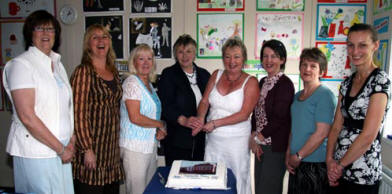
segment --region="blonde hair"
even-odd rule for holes
[[[117,69],[115,63],[116,56],[114,50],[112,46],[112,41],[111,36],[107,29],[103,26],[99,24],[94,24],[90,26],[89,26],[86,31],[84,35],[83,46],[83,51],[81,63],[82,65],[86,65],[91,67],[94,68],[92,62],[92,56],[91,49],[89,46],[89,42],[91,38],[93,35],[94,31],[98,30],[102,31],[105,35],[109,37],[109,49],[106,58],[106,66],[112,73],[117,74]]]
[[[155,69],[156,71],[156,62],[154,52],[152,48],[146,44],[141,44],[131,50],[130,56],[128,61],[128,65],[129,73],[131,74],[135,74],[136,76],[137,72],[135,66],[135,62],[136,58],[140,55],[141,52],[148,52],[152,57],[152,62],[153,66],[152,69],[149,74],[149,80],[150,82],[154,82],[156,78]]]

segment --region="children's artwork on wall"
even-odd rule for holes
[[[262,13],[256,14],[256,37],[255,54],[256,58],[260,58],[260,52],[263,42],[271,39],[275,39],[280,40],[284,44],[287,51],[287,57],[293,59],[297,59],[299,56],[303,46],[303,27],[304,29],[303,13]]]
[[[0,57],[1,61],[0,62],[0,66],[5,65],[8,61],[17,56],[25,51],[25,47],[24,43],[23,32],[22,33],[24,21],[0,21],[0,32],[1,36],[0,43],[0,51],[1,49]]]
[[[154,51],[156,58],[171,58],[172,54],[172,41],[171,36],[172,26],[172,22],[170,17],[141,17],[137,18],[130,18],[129,23],[130,31],[129,29],[130,34],[129,41],[130,39],[130,44],[129,52],[135,47],[140,44],[144,43],[149,45]]]
[[[379,14],[392,9],[392,0],[373,0],[373,13],[374,15]]]
[[[365,23],[366,19],[366,4],[317,4],[317,17],[316,40],[331,41],[344,41],[346,40],[349,27],[356,23]]]
[[[389,41],[386,39],[382,40],[380,40],[380,44],[378,49],[374,58],[374,62],[380,69],[385,70],[388,64],[388,45]]]
[[[304,11],[305,0],[278,0],[280,1],[274,0],[257,0],[257,10],[260,11]]]
[[[112,38],[112,45],[115,52],[116,56],[118,59],[122,59],[124,57],[123,50],[123,29],[122,16],[86,16],[85,19],[85,26],[86,30],[90,25],[96,24],[100,24],[104,26],[109,32]]]
[[[248,60],[246,61],[244,66],[242,70],[247,73],[253,76],[255,76],[260,82],[260,79],[266,76],[267,76],[267,72],[265,70],[262,66],[260,60],[256,60],[258,59],[254,60]]]
[[[83,0],[83,11],[86,12],[90,12],[109,11],[123,11],[124,9],[124,0]]]
[[[30,14],[35,11],[43,9],[54,15],[55,15],[55,12],[56,0],[1,0],[0,3],[0,19],[18,19],[27,17]]]
[[[171,11],[171,0],[131,0],[131,12],[134,13],[170,13]]]
[[[320,49],[326,56],[328,63],[327,69],[324,73],[322,77],[325,78],[339,79],[343,79],[351,75],[352,72],[351,69],[350,61],[347,55],[347,46],[345,42],[316,42],[316,47]]]
[[[212,14],[203,14],[199,13],[197,16],[197,58],[220,58],[222,54],[221,49],[224,43],[228,38],[236,36],[240,37],[243,41],[243,32],[244,26],[243,17],[243,13],[219,14],[220,13]]]
[[[197,11],[240,11],[244,11],[245,4],[245,0],[197,0]]]
[[[365,3],[368,1],[366,0],[316,0],[320,3]]]
[[[377,30],[378,34],[387,33],[389,28],[389,16],[385,16],[387,17],[376,18],[374,21],[373,25],[376,30]]]
[[[295,91],[296,92],[300,91],[303,87],[302,84],[303,84],[302,82],[299,74],[286,74],[290,79],[293,83]]]
[[[340,90],[341,82],[344,80],[342,79],[326,79],[324,78],[320,80],[322,84],[329,88],[332,92],[336,98],[336,100],[339,96],[339,88]]]

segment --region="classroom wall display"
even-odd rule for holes
[[[261,63],[260,60],[255,59],[253,60],[248,60],[246,61],[244,66],[242,70],[242,71],[247,73],[253,76],[255,76],[260,82],[260,79],[268,75],[267,74],[267,73],[264,68],[263,68]]]
[[[316,0],[320,3],[365,3],[368,1],[366,0]]]
[[[282,0],[278,1],[274,0],[257,0],[257,10],[260,11],[304,11],[305,1],[306,0]]]
[[[197,0],[197,11],[240,11],[244,11],[245,4],[245,0],[214,0],[216,1],[208,0]]]
[[[388,47],[389,43],[388,39],[383,39],[385,40],[380,40],[380,44],[378,49],[374,58],[374,63],[381,69],[385,71],[388,64]]]
[[[170,13],[171,11],[171,0],[131,0],[131,12],[134,13]]]
[[[116,15],[118,16],[86,16],[85,19],[85,26],[86,30],[90,25],[96,24],[100,24],[104,26],[109,32],[112,38],[112,45],[116,55],[116,57],[120,59],[124,57],[123,44],[123,29],[122,16]]]
[[[293,59],[298,59],[301,51],[303,47],[303,32],[304,26],[303,13],[297,12],[299,13],[260,13],[256,14],[256,37],[255,54],[256,58],[260,58],[260,52],[263,42],[270,39],[275,39],[279,40],[284,44],[287,51],[287,57]]]
[[[228,14],[218,13],[212,14],[202,13],[198,13],[197,16],[197,58],[220,58],[222,54],[221,49],[224,43],[228,38],[236,36],[240,37],[243,41],[244,32],[243,34],[244,24],[244,17],[243,13],[232,13]]]
[[[14,20],[16,21],[0,21],[0,32],[1,36],[0,43],[0,57],[1,61],[0,62],[0,66],[5,65],[8,61],[17,56],[25,51],[25,47],[24,43],[23,32],[22,32],[24,21],[18,21]]]
[[[286,76],[288,76],[293,83],[295,91],[296,92],[300,91],[301,90],[303,86],[302,85],[303,83],[302,82],[299,74],[286,74]]]
[[[344,41],[346,40],[349,27],[356,23],[365,23],[366,19],[366,4],[317,4],[317,17],[316,40],[329,41]]]
[[[374,15],[379,14],[392,9],[392,0],[373,0],[373,13]]]
[[[374,21],[373,25],[376,30],[377,30],[378,34],[387,33],[389,28],[389,16],[385,16],[387,17],[376,18]]]
[[[316,47],[320,49],[326,56],[328,63],[327,69],[324,73],[322,77],[325,78],[339,79],[343,79],[351,75],[352,72],[351,69],[350,61],[347,55],[347,46],[345,42],[316,42]]]
[[[86,12],[91,12],[110,11],[123,11],[124,9],[124,0],[84,0],[82,1],[83,5],[83,11]]]
[[[27,17],[27,16],[33,12],[38,10],[43,9],[47,11],[53,15],[55,15],[56,4],[56,0],[1,0],[0,3],[0,19],[18,19]]]
[[[323,78],[319,81],[321,81],[321,85],[322,84],[329,88],[332,92],[336,98],[336,100],[339,96],[339,91],[341,83],[344,80],[342,79],[327,79]]]
[[[130,41],[129,45],[130,45],[129,51],[130,51],[139,44],[145,43],[149,45],[154,51],[156,58],[172,58],[172,40],[171,36],[172,26],[172,21],[170,17],[137,17],[129,19],[129,28],[130,35],[129,39]]]

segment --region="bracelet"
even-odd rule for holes
[[[337,164],[344,169],[345,169],[345,166],[341,164],[341,163],[340,159],[338,162],[337,160]]]
[[[256,134],[254,137],[254,142],[255,140],[256,144],[261,145],[262,144],[262,140],[261,142],[260,140],[257,136]]]
[[[216,128],[214,120],[211,121],[213,125],[213,129],[215,129]]]
[[[62,149],[63,150],[59,153],[57,155],[61,157],[64,153],[65,151],[65,146],[63,144]]]

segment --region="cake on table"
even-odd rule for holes
[[[191,189],[195,188],[202,189],[227,189],[227,170],[225,164],[221,163],[214,162],[198,161],[193,161],[175,160],[172,165],[168,178],[167,182],[166,187],[170,188],[181,189]]]

